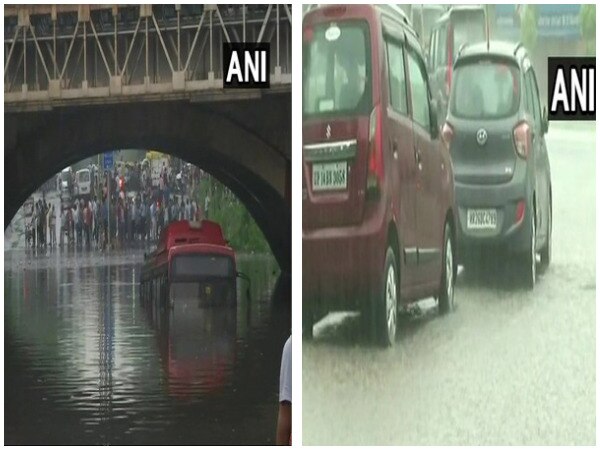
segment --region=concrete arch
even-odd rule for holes
[[[158,149],[201,167],[231,189],[245,205],[263,232],[282,270],[287,271],[291,268],[291,212],[289,198],[290,159],[286,148],[281,148],[282,137],[273,134],[267,126],[262,130],[242,125],[243,121],[228,114],[227,109],[213,103],[165,102],[131,103],[60,108],[48,111],[25,112],[5,114],[5,228],[9,224],[21,205],[41,184],[63,168],[87,157],[118,148],[137,148]],[[256,114],[263,114],[266,125],[274,112],[267,101],[254,102]],[[283,134],[290,133],[280,118]],[[257,121],[253,116],[249,122]]]

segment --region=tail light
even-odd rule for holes
[[[451,142],[454,136],[454,131],[451,125],[447,122],[445,122],[442,128],[442,132],[441,133],[442,139],[446,146],[449,151],[451,143]]]
[[[314,32],[312,28],[308,27],[303,30],[303,42],[307,43],[312,41],[313,39]]]
[[[384,171],[383,164],[382,131],[381,107],[377,105],[370,114],[369,125],[369,139],[368,148],[369,148],[368,159],[367,193],[374,194],[378,194],[383,182]]]
[[[515,223],[518,224],[522,222],[524,217],[525,211],[525,202],[524,200],[520,200],[517,205],[515,216]]]
[[[524,159],[527,159],[531,151],[532,144],[531,135],[531,129],[528,123],[524,121],[517,123],[513,131],[515,148],[518,155],[519,156]]]

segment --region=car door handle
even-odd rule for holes
[[[419,170],[422,170],[422,163],[421,152],[419,148],[416,148],[415,151],[415,160]]]
[[[398,158],[398,143],[397,139],[392,139],[391,142],[391,146],[390,146],[394,159],[397,160]]]

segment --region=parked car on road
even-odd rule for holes
[[[70,198],[73,194],[74,186],[74,176],[72,168],[70,166],[63,169],[60,174],[60,178],[59,189],[62,196],[67,194]]]
[[[526,49],[523,45],[491,41],[468,46],[459,54],[454,67],[454,77],[447,120],[442,129],[443,138],[449,145],[453,160],[459,221],[458,232],[459,254],[468,257],[471,251],[478,248],[494,246],[498,249],[518,254],[522,263],[521,269],[528,286],[533,288],[536,278],[536,254],[540,252],[542,269],[549,265],[551,256],[552,210],[552,187],[549,162],[545,140],[548,124],[546,108],[541,108],[535,72]]]
[[[453,175],[450,155],[441,141],[424,60],[418,40],[405,15],[390,7],[366,5],[336,5],[313,9],[304,16],[303,27],[303,324],[306,337],[311,337],[314,323],[321,316],[334,310],[360,310],[367,326],[384,346],[395,343],[398,309],[410,302],[428,296],[437,296],[442,313],[451,310],[454,304],[455,256],[455,221]]]
[[[442,123],[446,115],[448,99],[451,87],[453,74],[452,73],[453,64],[459,50],[464,45],[486,40],[486,14],[483,6],[475,5],[464,5],[452,7],[434,23],[429,40],[428,67],[433,97],[437,101],[439,123]]]
[[[75,176],[76,182],[76,196],[85,198],[89,198],[92,194],[92,189],[91,174],[90,170],[86,168],[77,171]]]
[[[424,51],[429,51],[431,31],[434,24],[439,17],[446,11],[446,7],[443,5],[429,4],[413,4],[410,8],[410,12],[411,22],[418,36]]]

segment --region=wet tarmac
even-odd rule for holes
[[[596,444],[596,347],[595,126],[584,124],[552,124],[547,139],[552,172],[554,203],[553,260],[547,272],[540,276],[533,292],[522,289],[511,265],[492,261],[460,272],[455,296],[458,307],[452,315],[439,317],[434,299],[425,300],[400,319],[396,347],[384,351],[365,342],[357,314],[343,312],[331,314],[315,326],[315,340],[303,342],[303,444],[403,445],[504,444],[539,445]]]
[[[5,251],[5,404],[5,444],[115,444],[120,445],[270,444],[274,442],[278,405],[279,371],[282,347],[290,332],[290,284],[288,276],[280,276],[274,259],[266,256],[242,255],[238,256],[238,269],[250,276],[251,284],[239,279],[237,308],[200,307],[196,304],[176,304],[172,313],[152,316],[139,300],[139,270],[144,252],[140,249],[106,254],[90,251],[58,251],[42,253],[20,250]]]

